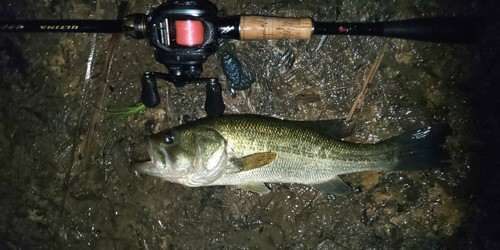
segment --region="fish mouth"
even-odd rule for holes
[[[149,161],[139,162],[134,164],[134,168],[141,174],[146,174],[160,177],[164,177],[166,168],[167,169],[172,166],[172,162],[166,150],[160,146],[155,145],[151,139],[148,139],[148,144],[147,148],[150,159]]]
[[[151,139],[149,139],[148,142],[148,151],[150,158],[151,162],[155,165],[156,168],[168,168],[172,166],[172,162],[166,149],[158,145],[155,145]]]

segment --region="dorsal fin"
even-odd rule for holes
[[[344,119],[333,119],[329,120],[307,121],[296,121],[302,126],[306,128],[314,130],[333,139],[340,140],[351,135],[353,130],[354,126],[350,126],[346,123]]]

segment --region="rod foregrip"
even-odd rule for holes
[[[285,18],[261,16],[241,16],[240,19],[239,30],[240,40],[259,40],[282,39],[309,39],[313,32],[313,21],[309,18]]]

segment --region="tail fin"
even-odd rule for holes
[[[446,140],[446,136],[450,134],[450,130],[449,126],[445,124],[427,127],[413,131],[404,134],[387,140],[386,143],[393,143],[398,145],[399,149],[397,153],[397,163],[394,170],[417,170],[433,168],[438,168],[444,166],[447,155],[442,147]]]

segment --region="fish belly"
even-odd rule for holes
[[[328,159],[321,159],[294,155],[285,153],[281,153],[273,163],[262,167],[246,171],[242,171],[233,167],[228,167],[228,171],[210,185],[238,185],[250,182],[279,183],[287,183],[312,184],[322,183],[330,180],[340,174],[343,174],[373,169],[372,164],[367,164]]]

